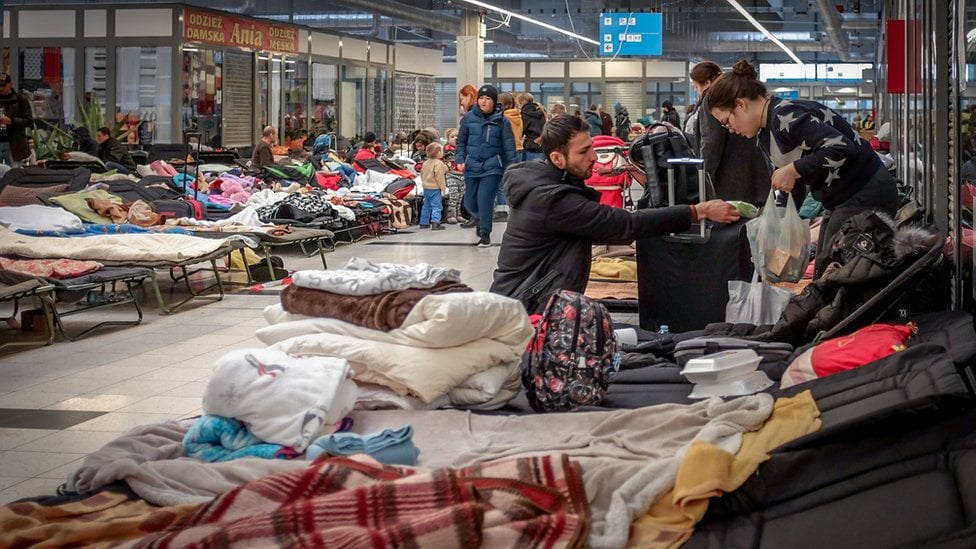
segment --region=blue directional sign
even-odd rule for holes
[[[658,56],[662,54],[662,40],[663,18],[661,13],[637,13],[620,12],[600,14],[600,30],[601,40],[600,53],[602,57],[623,56]]]

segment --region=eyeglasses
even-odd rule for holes
[[[721,127],[729,131],[733,130],[732,129],[729,124],[730,121],[734,113],[736,108],[738,108],[738,105],[736,105],[729,111],[729,115],[726,118],[724,122],[720,121]]]

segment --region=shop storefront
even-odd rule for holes
[[[284,143],[299,138],[301,130],[308,130],[306,118],[308,81],[308,56],[301,54],[302,37],[307,42],[307,30],[191,8],[184,8],[181,51],[182,83],[181,126],[184,131],[199,131],[202,142],[212,146],[240,147],[252,144],[259,138],[261,129],[268,125],[276,126]]]
[[[133,147],[183,141],[186,130],[199,132],[201,142],[215,146],[246,147],[258,140],[265,125],[277,126],[282,144],[298,143],[307,132],[332,132],[352,138],[371,130],[384,137],[392,132],[394,75],[399,73],[393,44],[333,34],[302,27],[175,4],[138,7],[130,5],[111,6],[12,7],[4,10],[3,40],[0,46],[0,70],[11,73],[16,88],[29,95],[40,129],[68,129],[97,121],[126,131],[122,139]],[[432,71],[440,71],[440,51],[402,45],[402,58]]]

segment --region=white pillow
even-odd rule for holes
[[[104,167],[104,163],[97,157],[84,152],[78,151],[70,151],[66,153],[69,160],[73,161],[92,162],[96,162],[100,164]]]

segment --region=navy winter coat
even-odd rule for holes
[[[505,118],[501,109],[497,105],[495,111],[486,114],[475,105],[462,119],[460,123],[455,159],[456,163],[465,165],[465,175],[474,178],[492,175],[501,175],[507,167],[517,161],[514,135],[509,121]]]

